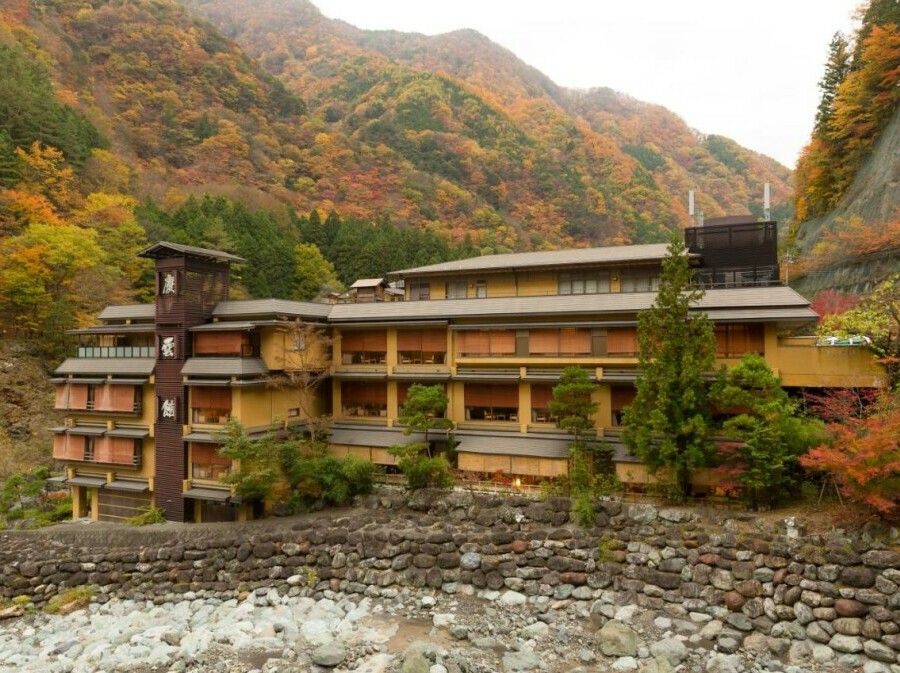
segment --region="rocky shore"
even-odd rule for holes
[[[475,590],[465,586],[454,592],[402,589],[384,591],[376,598],[306,587],[307,577],[296,575],[283,590],[261,588],[235,598],[207,593],[162,596],[153,601],[112,598],[101,593],[87,607],[63,616],[35,612],[0,624],[0,669],[28,673],[149,673],[154,671],[208,673],[289,673],[339,671],[366,673],[484,673],[530,671],[549,673],[637,673],[749,673],[766,671],[792,673],[862,670],[866,673],[900,673],[900,668],[855,654],[838,652],[824,644],[741,632],[704,614],[675,609],[658,611],[618,604],[615,592],[586,590],[561,601],[546,596],[528,597],[516,591]]]
[[[840,671],[900,673],[900,555],[887,539],[836,532],[809,535],[731,513],[719,519],[698,511],[602,501],[594,527],[585,530],[569,520],[571,502],[455,493],[407,495],[387,490],[361,502],[357,510],[305,519],[204,526],[155,526],[144,529],[92,527],[0,533],[0,594],[7,600],[32,602],[34,612],[0,624],[0,670],[45,671],[315,671],[334,670],[483,673],[495,671],[697,673]],[[94,596],[90,606],[65,617],[44,616],[39,610],[78,587]]]

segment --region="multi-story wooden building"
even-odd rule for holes
[[[227,301],[227,271],[233,255],[160,242],[141,254],[157,260],[158,288],[156,305],[108,307],[100,316],[102,324],[78,332],[85,344],[56,371],[57,407],[71,412],[64,427],[55,428],[54,456],[67,464],[66,479],[73,491],[76,514],[89,514],[110,519],[129,515],[153,501],[172,520],[214,520],[254,515],[250,503],[238,503],[218,478],[232,466],[216,452],[220,429],[229,417],[238,418],[251,433],[263,433],[274,423],[302,422],[307,414],[332,414],[331,445],[336,455],[351,453],[388,466],[395,461],[386,448],[422,438],[404,435],[397,421],[409,387],[413,382],[445,387],[459,468],[477,473],[502,473],[525,483],[566,473],[568,436],[558,430],[548,408],[553,389],[564,366],[585,367],[597,383],[596,431],[616,449],[617,472],[625,482],[646,482],[646,472],[617,442],[622,409],[632,401],[637,370],[636,315],[653,305],[666,245],[645,245],[487,256],[389,273],[387,279],[405,282],[405,301],[326,304],[277,300]],[[880,387],[883,375],[864,347],[818,347],[814,338],[791,335],[817,319],[804,298],[779,282],[775,224],[732,220],[685,231],[686,245],[706,294],[697,307],[715,322],[719,364],[733,363],[748,353],[761,353],[787,388]],[[321,374],[324,383],[315,391],[271,386],[272,376],[306,369]],[[320,326],[327,340],[299,339],[291,327],[296,321]]]

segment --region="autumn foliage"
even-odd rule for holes
[[[834,480],[844,497],[870,507],[884,518],[896,518],[900,511],[900,400],[885,396],[875,407],[872,413],[861,418],[849,416],[841,422],[829,423],[830,441],[817,447],[800,458],[800,463],[807,469],[825,473]]]
[[[795,171],[797,219],[801,222],[824,214],[835,208],[847,192],[856,174],[900,104],[900,5],[893,0],[872,0],[864,11],[852,60],[846,42],[837,37],[832,43],[825,75],[821,83],[822,98],[812,139],[802,152]]]

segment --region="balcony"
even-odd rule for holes
[[[155,349],[151,346],[122,346],[110,347],[88,346],[80,346],[77,350],[77,358],[156,358]]]

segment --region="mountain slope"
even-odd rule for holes
[[[363,150],[384,144],[431,178],[437,173],[449,186],[416,177],[411,188],[426,204],[448,199],[467,216],[464,226],[483,228],[502,221],[509,228],[508,241],[516,247],[539,245],[541,238],[558,239],[560,235],[595,243],[658,240],[668,228],[689,223],[685,205],[687,188],[695,187],[707,216],[746,210],[761,199],[763,181],[772,181],[775,201],[786,203],[789,192],[787,168],[731,143],[724,155],[669,111],[631,101],[609,105],[612,92],[571,92],[562,88],[480,34],[467,30],[432,37],[391,31],[363,31],[324,17],[306,0],[260,0],[251,6],[238,0],[185,0],[185,5],[210,20],[309,102],[311,112],[325,119],[330,139],[349,136]],[[493,144],[474,123],[482,116],[519,146],[514,156]],[[663,161],[648,168],[639,158],[658,154]],[[405,105],[399,115],[394,103]],[[466,202],[474,196],[474,211]]]
[[[890,274],[900,271],[900,164],[900,107],[881,135],[871,155],[856,174],[846,194],[837,207],[826,215],[803,223],[796,245],[801,263],[796,276],[795,287],[807,296],[814,296],[818,291],[828,288],[857,293],[865,291]]]
[[[0,42],[23,49],[36,61],[48,64],[57,96],[92,121],[127,175],[121,188],[139,199],[149,195],[168,209],[180,205],[189,194],[220,193],[254,208],[336,211],[345,216],[431,229],[460,241],[467,233],[482,252],[660,240],[669,229],[687,224],[686,191],[693,187],[707,216],[758,208],[763,181],[772,181],[776,203],[786,201],[788,170],[724,139],[699,135],[668,111],[604,90],[569,92],[473,30],[432,37],[394,32],[366,32],[324,17],[306,0],[191,0],[184,5],[218,25],[197,19],[173,0],[91,0],[42,2],[18,0],[0,5]],[[0,177],[15,148],[0,137]]]

